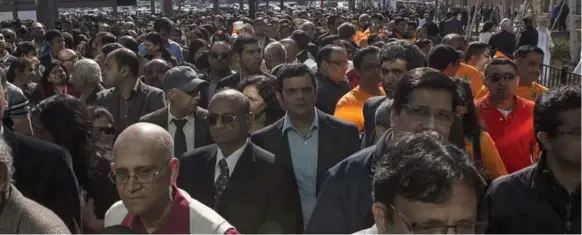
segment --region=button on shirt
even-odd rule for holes
[[[246,143],[227,157],[226,156],[226,161],[228,166],[229,172],[229,177],[233,175],[232,174],[238,161],[243,153],[248,144],[248,138],[246,142]],[[221,172],[219,165],[220,160],[224,159],[225,158],[220,148],[218,148],[217,153],[217,155],[215,167],[215,175],[214,180],[215,184]]]
[[[306,225],[312,213],[315,206],[316,200],[317,166],[318,154],[318,118],[317,113],[315,110],[314,118],[308,134],[304,136],[294,127],[288,116],[285,116],[282,132],[287,135],[295,176],[297,182],[302,208],[304,223]]]
[[[195,119],[193,115],[189,115],[187,116],[182,118],[182,119],[186,119],[187,121],[183,128],[184,133],[186,138],[187,150],[188,151],[193,150],[195,147]],[[176,126],[174,122],[172,121],[173,119],[180,120],[180,119],[173,116],[169,110],[168,111],[168,131],[171,135],[174,139],[175,138],[176,130]]]

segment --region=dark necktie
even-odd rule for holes
[[[174,138],[174,154],[176,158],[180,158],[187,150],[187,146],[185,134],[183,128],[188,120],[184,119],[179,120],[177,119],[173,119],[173,122],[176,127]]]
[[[217,179],[215,183],[214,206],[215,210],[219,204],[220,198],[225,189],[229,179],[229,169],[226,160],[224,158],[219,161],[218,166],[219,166],[220,174]]]

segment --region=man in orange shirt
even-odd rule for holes
[[[431,50],[428,57],[428,66],[439,70],[449,77],[454,77],[458,70],[459,70],[461,61],[463,57],[463,52],[456,50],[452,47],[448,45],[441,45],[434,46]]]
[[[515,172],[532,164],[532,155],[536,145],[533,127],[533,113],[534,103],[515,95],[515,93],[519,80],[517,77],[517,66],[512,60],[505,58],[495,58],[485,67],[485,85],[490,93],[476,101],[476,105],[479,117],[494,141],[499,153],[508,173]]]
[[[369,46],[356,52],[353,61],[355,69],[360,79],[360,84],[344,95],[337,103],[334,115],[339,118],[354,123],[358,128],[359,132],[364,131],[364,121],[363,112],[362,112],[364,104],[368,98],[376,96],[383,96],[386,94],[379,86],[381,78],[380,63],[379,65],[378,55],[380,51],[379,47]]]
[[[481,42],[471,42],[468,47],[466,51],[464,60],[466,64],[472,66],[476,69],[482,74],[485,66],[491,59],[490,48],[488,44]]]
[[[457,71],[454,75],[455,77],[463,79],[469,81],[471,86],[473,96],[475,96],[481,88],[483,84],[482,76],[478,69],[468,64],[464,63],[460,63],[459,69]],[[442,44],[449,45],[455,49],[467,54],[468,43],[464,36],[457,34],[448,34],[442,39]]]

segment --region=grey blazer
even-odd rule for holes
[[[62,220],[50,210],[35,202],[23,196],[14,186],[10,186],[10,190],[8,198],[0,208],[0,234],[70,234],[70,232]]]

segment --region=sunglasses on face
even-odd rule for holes
[[[213,59],[227,59],[229,55],[229,53],[227,52],[208,52],[209,57]]]
[[[486,76],[493,82],[498,82],[502,79],[506,81],[511,81],[515,79],[516,79],[516,75],[510,73],[507,73],[503,74],[493,74]]]
[[[223,125],[229,125],[235,123],[238,118],[238,116],[231,114],[218,115],[214,114],[209,114],[206,118],[207,123],[211,126],[215,126],[217,124],[219,120],[221,121]]]

